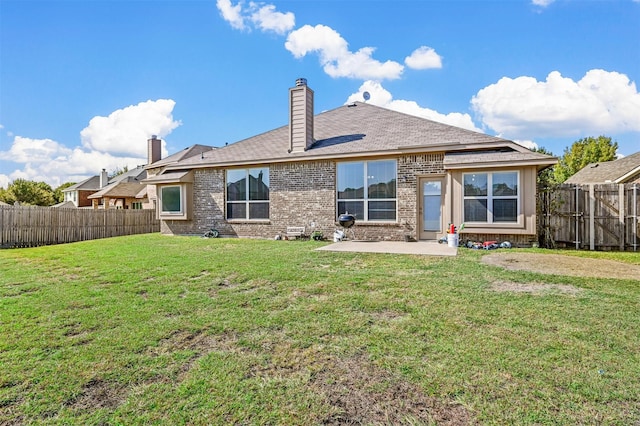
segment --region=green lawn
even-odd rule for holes
[[[479,262],[489,252],[460,249],[458,257],[430,257],[314,251],[321,243],[310,241],[279,241],[174,237],[140,235],[55,246],[0,251],[0,424],[400,424],[638,424],[640,420],[640,282],[629,280],[582,278],[511,271]],[[550,290],[534,293],[492,290],[496,282],[555,288],[573,288],[571,292]],[[599,253],[596,257],[640,264],[640,253]]]

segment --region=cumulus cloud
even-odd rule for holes
[[[182,123],[173,119],[172,112],[176,102],[170,99],[160,99],[155,101],[151,100],[114,111],[108,117],[98,116],[91,119],[88,126],[80,132],[83,147],[90,150],[136,156],[145,157],[147,148],[144,142],[152,135],[158,135],[161,139]]]
[[[496,83],[481,89],[473,98],[471,102],[473,109],[486,126],[508,137],[525,139],[534,137],[564,137],[597,134],[632,132],[640,131],[640,97],[635,84],[624,74],[596,69],[587,72],[584,77],[577,81],[564,77],[557,71],[551,72],[544,81],[538,81],[532,77],[502,78]]]
[[[243,30],[248,30],[252,28],[256,28],[264,32],[274,32],[281,35],[285,34],[295,26],[295,15],[290,12],[277,12],[275,5],[251,2],[247,4],[240,2],[234,5],[230,0],[217,0],[216,5],[223,19],[229,23],[234,29]]]
[[[110,172],[127,167],[131,169],[147,163],[147,139],[153,134],[164,137],[181,124],[173,119],[172,112],[175,102],[169,99],[144,102],[115,111],[106,117],[97,116],[90,120],[89,125],[81,131],[82,145],[71,148],[51,139],[35,139],[16,135],[7,151],[0,151],[0,160],[21,164],[20,168],[8,173],[0,174],[0,187],[6,187],[10,181],[20,178],[48,183],[54,188],[66,182],[78,182],[99,173],[103,168]],[[163,140],[163,155],[167,154]]]
[[[442,59],[432,47],[422,46],[417,49],[409,56],[405,58],[405,63],[409,68],[421,70],[423,69],[442,68]]]
[[[469,114],[455,113],[443,114],[431,109],[419,106],[415,101],[401,100],[394,100],[390,92],[385,89],[379,82],[369,80],[363,83],[357,92],[349,96],[346,103],[351,103],[355,101],[363,101],[363,94],[366,90],[370,95],[370,99],[366,102],[368,103],[408,114],[455,126],[474,131],[480,132],[481,130],[477,128]]]
[[[230,0],[217,0],[216,6],[220,12],[222,17],[226,21],[234,28],[240,30],[245,29],[245,19],[242,14],[242,7],[239,3],[234,6]]]
[[[272,31],[281,35],[285,34],[295,26],[295,18],[294,14],[290,12],[283,13],[275,10],[275,6],[271,5],[258,6],[254,4],[252,4],[256,9],[251,15],[251,21],[263,31]]]
[[[17,136],[13,140],[12,145],[8,151],[0,151],[0,160],[5,160],[20,163],[38,163],[47,162],[54,158],[67,155],[71,150],[60,144],[50,139],[33,139]]]
[[[403,65],[391,60],[381,62],[372,58],[373,53],[375,49],[371,47],[364,47],[355,52],[349,51],[347,42],[338,32],[328,26],[320,25],[312,26],[306,25],[290,33],[284,47],[297,58],[301,58],[310,53],[317,53],[324,70],[329,76],[380,80],[389,79],[396,79],[400,77],[404,69]]]

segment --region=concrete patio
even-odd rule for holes
[[[384,253],[399,254],[427,255],[434,256],[457,256],[457,248],[448,246],[447,244],[441,244],[435,241],[402,242],[400,241],[353,241],[347,240],[321,247],[315,250],[346,252]]]

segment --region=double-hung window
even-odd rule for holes
[[[239,169],[226,170],[226,193],[227,219],[234,220],[269,219],[269,167],[259,167],[261,168]]]
[[[353,214],[358,220],[367,221],[395,221],[397,216],[396,184],[397,176],[397,165],[395,160],[380,160],[376,161],[369,161],[337,163],[337,212],[338,216],[345,213]]]
[[[464,222],[487,223],[517,223],[520,210],[519,173],[515,171],[511,172],[463,173],[464,195]]]

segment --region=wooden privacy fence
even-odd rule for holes
[[[640,184],[592,184],[584,185],[564,184],[553,188],[538,189],[538,229],[541,245],[548,248],[563,247],[594,250],[628,250],[637,251],[640,247]]]
[[[29,247],[73,242],[111,237],[146,233],[159,232],[160,224],[156,217],[154,210],[126,210],[108,209],[104,210],[14,206],[0,206],[0,248]]]

